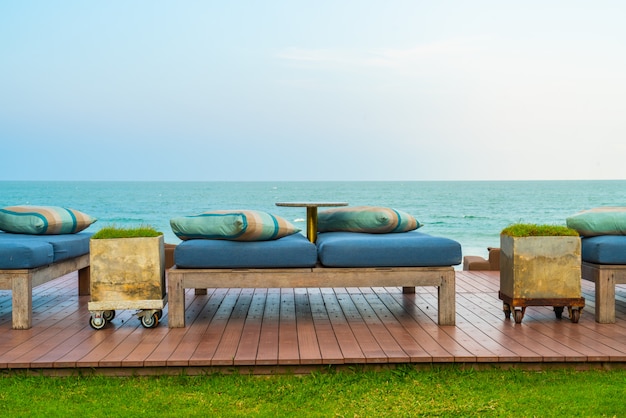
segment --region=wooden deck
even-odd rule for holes
[[[526,367],[530,368],[563,367],[589,368],[626,366],[626,284],[617,287],[617,323],[600,325],[594,321],[594,290],[592,282],[582,281],[586,306],[577,325],[565,318],[557,321],[551,307],[529,307],[521,325],[504,318],[502,303],[497,297],[499,285],[498,272],[477,272],[457,271],[457,307],[456,326],[437,326],[436,288],[418,288],[416,294],[403,294],[399,288],[277,289],[210,289],[207,295],[196,296],[192,290],[187,291],[186,328],[169,329],[167,325],[167,307],[158,328],[144,329],[132,311],[118,311],[115,319],[104,330],[96,331],[89,326],[88,296],[78,296],[76,272],[33,289],[33,327],[28,330],[12,330],[11,325],[11,295],[9,291],[0,291],[0,368],[5,370],[22,369],[44,374],[149,374],[202,373],[237,369],[246,373],[304,372],[329,365],[349,365],[360,364],[377,366],[411,362],[421,364],[468,363],[475,366]]]

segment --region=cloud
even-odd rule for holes
[[[313,49],[294,47],[285,48],[276,54],[277,58],[299,66],[339,69],[341,68],[348,69],[372,67],[376,68],[393,68],[400,69],[409,68],[427,61],[443,58],[448,59],[452,57],[469,54],[479,49],[477,42],[480,38],[460,38],[439,41],[423,44],[408,48],[360,49],[339,48]]]

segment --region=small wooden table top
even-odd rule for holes
[[[317,207],[334,207],[347,206],[348,202],[278,202],[275,206],[292,207],[307,207],[307,237],[311,243],[315,243],[317,235]]]

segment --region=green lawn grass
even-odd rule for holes
[[[243,416],[276,417],[307,416],[319,417],[438,416],[568,417],[626,416],[626,370],[609,371],[599,370],[581,371],[565,370],[531,371],[491,369],[478,371],[447,367],[419,370],[410,366],[401,366],[395,369],[368,371],[356,369],[336,371],[330,367],[326,373],[317,372],[307,375],[289,375],[255,376],[235,374],[214,374],[202,376],[118,377],[58,377],[30,376],[13,373],[0,377],[0,415],[13,417],[28,416],[54,417],[59,416],[106,417]]]

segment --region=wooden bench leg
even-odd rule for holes
[[[88,266],[78,271],[78,292],[79,296],[85,296],[90,295],[90,267]]]
[[[615,323],[615,286],[616,286],[614,274],[610,270],[596,269],[595,268],[594,275],[596,298],[595,313],[597,322],[607,324]]]
[[[30,329],[32,325],[32,275],[30,273],[12,278],[12,325],[13,329],[22,329],[20,330]]]
[[[177,274],[173,271],[170,271],[168,275],[168,326],[171,328],[176,328],[185,327],[185,289],[183,283],[183,277],[181,274]]]
[[[403,294],[412,294],[416,293],[416,289],[414,286],[411,286],[407,287],[403,287],[402,290]]]
[[[438,325],[455,325],[455,280],[455,273],[452,269],[452,271],[444,273],[442,277],[442,282],[438,289]]]

